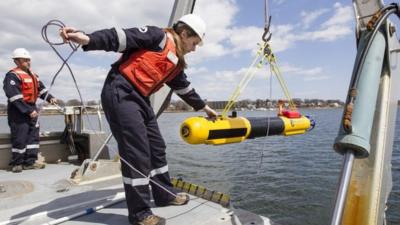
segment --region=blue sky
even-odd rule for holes
[[[272,35],[271,44],[292,97],[330,99],[345,99],[356,52],[354,29],[354,15],[351,1],[305,0],[270,0],[271,27]],[[0,35],[2,39],[0,46],[0,73],[4,74],[14,66],[10,58],[12,50],[18,47],[25,47],[33,54],[32,68],[48,86],[52,77],[61,64],[49,47],[42,39],[40,34],[42,26],[52,19],[58,19],[69,25],[89,33],[99,29],[118,26],[123,28],[138,27],[145,25],[157,25],[163,27],[167,24],[173,4],[173,0],[122,0],[118,1],[98,0],[66,0],[62,1],[44,0],[0,0]],[[210,100],[227,100],[236,87],[253,58],[263,32],[264,20],[264,0],[198,0],[194,11],[205,19],[208,27],[204,46],[188,56],[189,67],[186,71],[193,86],[203,98]],[[76,76],[85,101],[99,99],[101,89],[110,64],[118,58],[118,54],[99,51],[87,53],[80,50],[70,62]],[[239,99],[263,99],[270,97],[269,67],[264,67],[254,77]],[[52,93],[59,98],[66,100],[79,97],[68,72],[62,72],[52,88]],[[272,78],[272,99],[282,98],[283,94],[275,78]],[[50,31],[51,38],[57,39],[56,31]],[[6,99],[3,93],[0,97],[0,103],[5,103]]]

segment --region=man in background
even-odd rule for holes
[[[37,97],[44,99],[53,105],[58,102],[52,95],[47,93],[47,90],[36,74],[31,71],[31,55],[25,48],[18,48],[13,51],[12,58],[16,66],[7,73],[4,79],[3,88],[8,99],[8,105],[7,110],[8,118],[8,122],[11,131],[12,153],[12,157],[10,163],[11,171],[16,173],[20,172],[24,169],[41,169],[45,167],[45,164],[36,162],[38,158],[39,142],[39,135],[38,110],[36,104]]]

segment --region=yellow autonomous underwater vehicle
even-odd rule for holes
[[[283,135],[287,136],[299,134],[303,134],[307,131],[313,129],[315,125],[315,121],[309,117],[300,115],[298,112],[288,111],[284,111],[284,113],[276,117],[238,117],[234,116],[230,117],[219,116],[215,119],[211,119],[200,116],[196,117],[191,117],[187,119],[181,124],[180,131],[180,135],[184,141],[190,144],[208,144],[217,145],[242,142],[246,139],[276,135]]]

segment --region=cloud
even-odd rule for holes
[[[189,67],[189,68],[185,70],[185,72],[191,75],[201,75],[209,72],[208,69],[209,68],[203,67]]]
[[[306,68],[299,67],[290,65],[289,64],[285,64],[280,67],[281,71],[281,73],[286,75],[287,76],[299,76],[305,81],[316,81],[330,79],[332,78],[329,76],[324,75],[326,73],[322,67]]]
[[[163,27],[167,24],[174,1],[156,0],[141,1],[123,0],[116,1],[100,0],[65,0],[61,2],[50,0],[33,1],[29,0],[9,0],[0,2],[1,27],[0,58],[0,73],[4,74],[14,66],[10,58],[11,51],[18,47],[26,47],[33,56],[32,62],[34,71],[49,85],[51,78],[60,66],[61,62],[47,44],[42,40],[41,33],[42,26],[52,19],[58,19],[67,24],[89,33],[99,29],[108,28],[116,26],[126,28],[147,25],[157,25]],[[203,79],[207,81],[208,86],[199,88],[206,90],[205,94],[223,96],[219,93],[229,93],[240,79],[248,61],[235,62],[228,66],[226,61],[236,59],[252,58],[254,54],[263,32],[263,27],[250,24],[243,25],[242,21],[238,21],[240,10],[238,1],[230,0],[203,0],[196,2],[195,12],[203,17],[207,24],[207,31],[204,46],[198,48],[197,52],[188,55],[188,61],[191,66],[188,70],[188,74],[194,74],[195,79]],[[271,45],[275,53],[287,51],[299,44],[307,42],[324,41],[333,41],[349,36],[352,32],[352,17],[351,6],[336,3],[329,8],[325,7],[308,12],[304,11],[300,14],[292,14],[302,19],[296,24],[285,24],[274,20],[271,26],[272,36]],[[99,99],[100,91],[110,64],[119,58],[119,54],[100,51],[83,52],[80,48],[69,63],[76,74],[82,93],[86,99]],[[70,76],[65,69],[57,79],[54,89],[55,95],[63,99],[78,97]],[[309,79],[321,79],[321,70],[318,75],[318,66],[307,70],[300,66],[291,68],[294,75],[304,74]],[[48,28],[51,40],[58,41],[57,28]],[[266,74],[256,73],[255,79],[265,79]],[[284,4],[287,0],[274,0],[275,4]],[[0,103],[7,101],[4,95],[0,93]],[[71,50],[63,46],[62,53],[66,54]],[[214,82],[218,78],[225,82]],[[221,61],[226,63],[220,67]],[[212,66],[207,65],[210,61]]]
[[[323,69],[321,67],[317,67],[309,69],[305,69],[300,67],[293,66],[286,64],[285,64],[280,67],[282,73],[293,74],[299,75],[297,74],[306,75],[316,75],[321,73]]]
[[[274,0],[272,1],[278,5],[284,4],[287,0]]]
[[[265,68],[257,69],[244,67],[237,70],[223,70],[211,71],[213,72],[207,70],[207,76],[202,76],[204,73],[200,72],[201,76],[197,76],[198,73],[195,71],[206,71],[206,69],[202,68],[193,68],[194,74],[189,72],[191,80],[195,80],[197,82],[193,82],[193,87],[200,93],[203,98],[207,98],[209,100],[225,100],[229,99],[231,95],[234,91],[245,75],[247,73],[254,73],[252,78],[248,84],[244,86],[241,90],[241,95],[249,97],[248,94],[250,90],[254,90],[254,84],[260,83],[260,80],[264,84],[266,84],[269,76],[269,71]],[[261,93],[256,94],[252,96],[256,96]]]
[[[316,81],[323,80],[327,80],[333,78],[330,76],[312,76],[310,77],[306,77],[305,76],[304,81]]]
[[[271,42],[274,52],[278,52],[285,51],[296,45],[299,42],[324,41],[328,41],[332,42],[342,38],[348,37],[349,35],[353,34],[353,23],[354,15],[351,6],[343,6],[339,3],[335,3],[332,10],[325,8],[319,9],[309,13],[303,11],[301,14],[302,18],[301,22],[304,26],[304,28],[310,28],[311,23],[317,23],[317,19],[322,15],[332,12],[331,16],[325,21],[320,22],[320,26],[314,26],[318,29],[308,30],[299,29],[300,25],[287,24],[271,26],[271,28],[273,35]]]
[[[197,49],[196,54],[190,54],[189,57],[191,60],[190,62],[195,64],[202,61],[206,59],[213,59],[221,57],[230,53],[231,52],[227,45],[227,41],[232,34],[232,29],[235,23],[235,17],[239,10],[234,0],[204,0],[196,2],[196,6],[193,13],[199,14],[205,21],[207,25],[207,29],[205,39],[204,41],[205,45]]]
[[[228,1],[219,0],[217,1],[206,0],[199,2],[196,11],[204,17],[209,27],[207,32],[206,43],[203,47],[199,48],[196,54],[189,56],[192,63],[196,64],[205,60],[215,59],[229,55],[236,56],[250,50],[254,53],[257,48],[256,43],[260,42],[260,39],[263,33],[263,27],[249,26],[237,26],[234,19],[239,11],[234,1],[226,0]],[[274,52],[280,52],[285,51],[291,48],[301,41],[334,41],[352,34],[353,25],[352,23],[353,15],[351,6],[344,6],[339,3],[335,3],[331,9],[325,8],[315,10],[311,12],[302,11],[300,15],[302,17],[301,26],[297,24],[281,24],[273,23],[271,26],[272,38],[270,42]],[[331,13],[330,17],[325,21],[317,21],[321,15]],[[319,26],[315,26],[313,30],[308,30],[311,24],[319,22]],[[224,14],[215,13],[224,11]]]
[[[135,27],[149,24],[153,25],[166,26],[174,1],[155,0],[147,1],[140,1],[122,0],[118,1],[96,0],[79,1],[75,0],[67,0],[60,2],[49,0],[34,1],[26,0],[10,0],[8,1],[0,1],[0,12],[1,18],[0,23],[2,40],[0,44],[0,73],[4,74],[15,66],[10,58],[12,50],[18,47],[28,48],[32,56],[32,68],[49,87],[51,78],[61,65],[61,61],[42,38],[41,33],[42,27],[52,19],[57,19],[69,25],[89,33],[98,29],[108,28],[116,26],[123,27]],[[78,83],[84,96],[88,99],[99,99],[101,87],[110,65],[114,61],[118,58],[118,54],[95,51],[83,54],[80,48],[70,61],[71,66],[77,77]],[[64,69],[57,79],[52,92],[61,99],[78,98],[70,75]],[[61,41],[57,34],[58,27],[48,26],[49,39],[55,43]],[[65,55],[71,50],[65,46],[58,46]],[[0,103],[6,102],[5,94],[0,94]],[[161,8],[166,10],[158,10]]]
[[[322,8],[324,9],[319,9],[315,11],[309,12],[303,11],[301,12],[302,22],[305,29],[309,28],[311,23],[312,23],[316,20],[322,15],[328,12],[329,10],[330,9]]]
[[[158,10],[159,8],[168,9],[172,9],[173,1],[152,0],[151,4],[144,1],[140,1],[122,0],[118,1],[96,0],[83,1],[73,0],[66,0],[62,2],[63,3],[49,0],[33,1],[24,0],[24,1],[11,0],[9,1],[1,1],[0,6],[2,17],[0,24],[2,28],[2,33],[8,34],[7,41],[0,43],[0,48],[7,47],[12,49],[16,47],[22,42],[27,48],[32,49],[40,48],[36,43],[42,42],[40,34],[42,26],[52,19],[59,19],[68,25],[76,27],[87,32],[91,32],[97,29],[106,28],[116,26],[126,27],[139,26],[146,24],[156,24],[161,26],[165,26],[169,18],[170,10]]]
[[[312,40],[329,41],[334,41],[338,39],[342,38],[353,33],[352,22],[354,18],[354,14],[351,6],[343,6],[339,3],[334,3],[334,15],[331,17],[321,25],[321,29],[311,32],[306,35]]]
[[[257,47],[256,43],[257,43],[261,41],[261,37],[264,31],[261,27],[250,26],[248,27],[236,27],[231,30],[231,34],[228,38],[229,42],[229,44],[233,46],[234,47],[230,49],[231,54],[236,54],[245,51],[256,49]],[[238,35],[240,34],[246,34],[244,35]]]
[[[108,72],[109,68],[95,67],[91,67],[76,65],[71,65],[75,71],[80,71],[77,73],[75,73],[75,79],[76,79],[84,101],[95,99],[99,99],[100,94],[102,87],[102,83],[103,83]],[[74,83],[70,74],[65,73],[61,74],[59,79],[57,79],[52,89],[52,93],[59,98],[64,100],[73,99],[78,99],[80,98]]]
[[[294,25],[286,24],[287,25],[283,25],[271,26],[272,34],[273,36],[270,43],[271,43],[272,49],[275,53],[287,50],[296,44],[296,42],[300,40],[300,35],[296,34],[295,27]]]
[[[308,34],[303,37],[305,37],[304,39],[312,40],[327,41],[334,41],[341,38],[353,33],[353,31],[350,27],[346,26],[342,26],[336,25],[334,26],[330,26],[324,29],[308,33]]]
[[[318,91],[312,90],[305,90],[303,91],[297,91],[293,93],[293,96],[296,96],[296,98],[310,98],[307,96],[318,96]],[[314,97],[317,98],[321,98],[319,97]]]
[[[342,25],[347,25],[354,19],[354,15],[353,10],[351,6],[343,6],[339,3],[335,3],[334,5],[334,9],[335,11],[334,15],[322,24],[322,27],[326,27]]]

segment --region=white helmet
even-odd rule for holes
[[[18,48],[14,50],[12,56],[13,59],[20,58],[31,59],[31,56],[29,52],[24,48]]]
[[[204,39],[206,29],[206,25],[203,19],[197,15],[195,14],[189,14],[182,16],[178,21],[178,22],[182,22],[184,23],[193,29],[194,32],[200,37],[201,41],[198,45],[202,45],[203,37]]]

